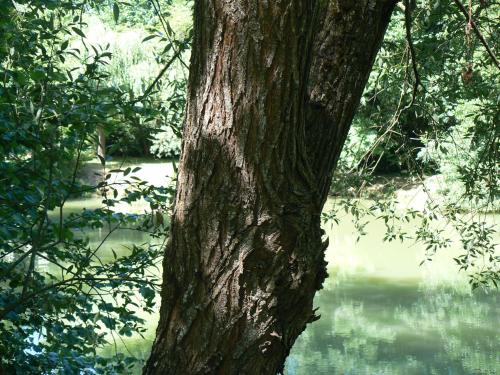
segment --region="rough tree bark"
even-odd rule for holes
[[[391,0],[334,0],[330,1],[292,0],[255,1],[199,0],[195,2],[194,42],[191,65],[187,113],[176,198],[169,243],[165,252],[162,303],[156,340],[143,374],[274,374],[281,371],[292,345],[307,323],[316,319],[312,306],[314,294],[321,286],[326,275],[320,216],[327,194],[332,174],[395,3]]]

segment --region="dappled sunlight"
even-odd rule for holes
[[[497,30],[500,3],[491,1],[244,0],[0,0],[0,369],[0,375],[98,374],[107,375],[487,375],[500,374],[500,189]]]

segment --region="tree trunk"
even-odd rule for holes
[[[318,185],[322,199],[326,199],[329,190],[332,177],[361,97],[393,11],[398,0],[330,0],[322,2],[320,14],[324,15],[318,24],[313,47],[313,57],[308,86],[307,125],[306,133],[309,156],[318,180]]]
[[[312,307],[314,294],[321,286],[326,275],[320,216],[327,194],[333,168],[336,162],[394,5],[394,1],[333,1],[329,3],[304,0],[242,1],[200,0],[195,3],[194,41],[191,65],[187,113],[174,214],[172,219],[170,241],[165,252],[161,310],[157,336],[144,374],[274,374],[282,370],[284,362],[295,340],[309,322],[316,319]],[[312,34],[317,35],[313,53]],[[316,15],[323,15],[318,23]]]

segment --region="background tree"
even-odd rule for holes
[[[498,156],[500,133],[498,125],[499,107],[498,86],[499,70],[491,51],[499,49],[495,19],[499,13],[500,5],[494,2],[470,2],[464,15],[459,2],[418,1],[411,11],[411,36],[415,55],[413,59],[408,41],[407,13],[401,3],[397,7],[369,80],[332,183],[331,192],[338,196],[350,195],[350,199],[341,199],[332,210],[324,215],[325,219],[338,221],[340,212],[352,212],[360,234],[364,234],[367,223],[382,219],[386,227],[384,239],[423,243],[428,251],[423,261],[431,261],[436,251],[451,246],[450,227],[460,234],[462,253],[454,259],[461,270],[466,272],[472,287],[497,285],[500,276],[499,259],[494,250],[495,225],[489,222],[488,213],[499,211],[499,167]],[[406,209],[401,209],[401,189],[417,189],[416,202]],[[412,230],[402,229],[403,222],[417,216],[419,224]],[[474,35],[472,24],[479,29],[481,39]],[[363,201],[356,198],[371,198],[372,202]],[[418,80],[418,92],[414,87]]]

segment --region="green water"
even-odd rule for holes
[[[358,375],[391,374],[448,374],[500,374],[499,346],[500,342],[500,293],[479,291],[472,293],[468,287],[466,276],[458,272],[451,258],[458,254],[459,248],[456,241],[450,249],[440,251],[432,262],[419,266],[425,250],[418,245],[383,242],[384,225],[380,222],[371,223],[367,229],[368,234],[357,243],[352,223],[347,219],[329,231],[331,245],[327,251],[326,257],[329,262],[330,274],[323,290],[317,294],[315,302],[322,316],[320,320],[309,326],[297,341],[287,361],[287,375],[326,374],[354,374]],[[498,221],[499,217],[489,216],[488,221]],[[458,234],[450,233],[451,237],[457,239]],[[410,228],[416,224],[411,222],[406,225]]]
[[[500,374],[499,344],[500,340],[500,292],[470,292],[465,275],[459,273],[452,260],[457,251],[456,247],[440,252],[432,262],[418,266],[423,257],[423,249],[417,245],[383,242],[383,224],[375,222],[367,227],[368,234],[356,242],[357,235],[349,217],[345,217],[339,226],[325,228],[330,238],[330,244],[326,256],[329,263],[329,277],[315,299],[315,305],[320,308],[321,319],[308,327],[298,339],[288,359],[285,374],[290,375],[331,374],[359,375],[392,374]],[[116,343],[103,351],[111,356],[116,348],[146,359],[155,332],[157,316],[144,316],[150,323],[146,338],[116,338]],[[108,253],[112,247],[118,253],[127,251],[127,245],[149,241],[147,236],[136,231],[125,230],[113,233],[103,251]],[[88,199],[70,202],[68,209],[98,206],[98,200]],[[97,243],[106,235],[105,230],[90,233],[92,242]],[[490,220],[500,220],[498,216],[491,216]],[[416,223],[407,223],[409,228]]]

